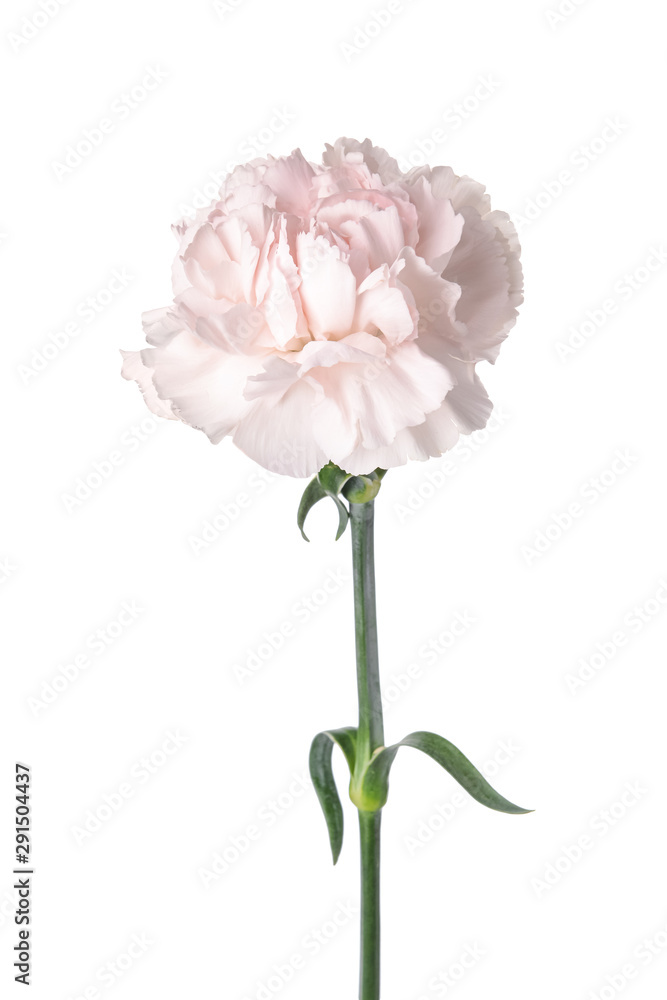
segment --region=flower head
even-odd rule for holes
[[[474,369],[477,361],[494,361],[523,301],[517,234],[506,213],[492,211],[484,186],[443,166],[414,168],[405,174],[383,149],[342,137],[324,151],[322,164],[309,163],[298,149],[284,157],[259,158],[235,168],[222,185],[218,199],[194,218],[173,226],[180,245],[173,269],[174,303],[142,316],[148,348],[123,354],[122,375],[138,382],[151,411],[203,430],[214,444],[229,435],[242,451],[269,470],[300,477],[311,476],[329,462],[354,475],[440,455],[455,444],[460,434],[483,428],[493,407]]]

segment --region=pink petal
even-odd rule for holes
[[[435,197],[428,181],[422,176],[410,188],[410,196],[419,214],[419,240],[415,250],[435,271],[442,270],[448,255],[458,243],[461,238],[464,222],[463,217],[457,214],[449,200]]]
[[[205,432],[212,442],[216,443],[232,431],[248,409],[249,404],[243,399],[243,391],[248,377],[262,369],[262,357],[224,353],[208,344],[188,330],[184,330],[163,347],[146,349],[140,352],[143,365],[152,372],[152,381],[159,398],[170,401],[181,420]]]
[[[310,233],[301,233],[297,238],[297,253],[299,270],[302,280],[299,292],[301,302],[311,335],[317,339],[337,338],[350,332],[356,301],[356,280],[347,263],[340,259],[338,250],[321,237],[315,237]]]
[[[159,398],[153,382],[151,369],[145,366],[142,360],[142,352],[131,352],[120,350],[123,360],[121,374],[124,379],[136,381],[139,386],[148,409],[158,416],[169,419],[180,419],[174,411],[171,400]]]
[[[305,218],[309,217],[312,198],[311,189],[315,171],[313,167],[303,156],[300,150],[296,149],[288,156],[277,159],[271,158],[264,174],[264,182],[276,195],[275,207],[278,211],[293,213]]]
[[[390,275],[388,266],[384,265],[370,274],[359,287],[353,323],[354,330],[380,331],[390,343],[397,344],[416,334],[418,318],[412,295],[408,292],[411,302],[407,301],[405,296]]]

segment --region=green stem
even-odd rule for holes
[[[378,648],[375,597],[374,552],[373,540],[374,500],[360,504],[350,503],[350,514],[352,541],[355,616],[355,627],[359,712],[359,723],[357,741],[357,758],[364,767],[375,749],[384,745],[384,737],[378,663]]]
[[[363,503],[350,503],[350,515],[352,539],[356,646],[359,710],[359,720],[354,781],[358,782],[374,751],[384,745],[383,723],[379,677],[373,541],[374,501]],[[380,831],[381,811],[368,811],[359,809],[361,857],[361,919],[360,1000],[380,1000],[380,914],[379,901],[380,879]]]
[[[359,817],[361,853],[361,938],[359,992],[359,1000],[379,1000],[380,994],[380,911],[379,907],[380,887],[380,833],[381,811],[369,812],[359,810]]]

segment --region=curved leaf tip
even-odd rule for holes
[[[330,491],[320,482],[319,477],[315,477],[307,486],[302,496],[297,513],[297,524],[305,541],[310,541],[304,530],[305,521],[309,512],[316,503],[328,496],[335,502],[338,510],[339,519],[336,540],[342,536],[347,526],[349,514],[345,505],[337,494]]]
[[[474,799],[489,808],[508,814],[526,814],[534,811],[516,805],[499,794],[457,747],[444,738],[434,733],[421,731],[410,734],[398,743],[381,749],[371,760],[364,775],[362,786],[362,800],[368,809],[381,808],[387,801],[389,772],[400,746],[410,746],[428,755],[444,768]]]

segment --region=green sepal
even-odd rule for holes
[[[341,491],[343,486],[352,476],[331,462],[329,462],[318,471],[317,478],[326,493],[330,495],[337,496]]]
[[[343,494],[349,502],[361,504],[374,500],[380,489],[382,477],[386,472],[386,470],[377,470],[366,475],[352,476],[347,479],[342,490]]]
[[[420,731],[408,735],[398,743],[388,747],[378,749],[370,760],[362,781],[362,797],[365,809],[374,810],[382,808],[387,801],[389,772],[400,746],[410,746],[423,752],[435,760],[477,801],[491,809],[510,814],[525,814],[533,811],[515,805],[496,792],[483,776],[456,746],[439,735],[428,732]]]
[[[336,864],[342,847],[343,837],[343,810],[334,779],[331,760],[334,743],[343,751],[351,773],[353,772],[356,754],[356,729],[351,727],[318,733],[312,742],[309,757],[309,768],[312,781],[324,814],[328,830],[334,865]]]

